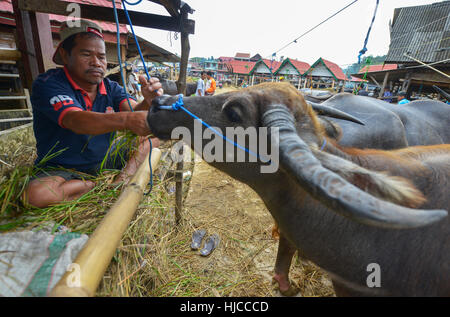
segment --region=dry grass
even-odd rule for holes
[[[176,226],[173,208],[173,197],[161,188],[162,184],[156,185],[152,197],[142,204],[124,237],[98,291],[98,296],[187,296],[191,297],[212,296],[279,296],[276,286],[272,284],[272,273],[276,254],[277,242],[271,238],[272,219],[259,199],[251,189],[203,163],[196,163],[194,173],[184,205],[182,223]],[[329,281],[325,274],[313,264],[296,259],[291,270],[291,275],[302,296],[330,296],[334,294]],[[199,227],[207,230],[207,235],[217,233],[221,240],[218,248],[208,257],[201,257],[198,252],[190,249],[192,233]]]

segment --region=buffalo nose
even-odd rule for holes
[[[160,106],[164,106],[169,104],[168,101],[171,96],[169,95],[165,95],[157,97],[152,100],[152,108],[159,108]]]

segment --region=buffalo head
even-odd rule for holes
[[[282,186],[280,179],[292,179],[305,192],[331,210],[360,223],[389,228],[409,228],[423,226],[439,220],[446,216],[447,212],[443,210],[427,210],[413,209],[393,203],[391,197],[379,198],[359,188],[336,172],[348,162],[339,157],[335,159],[336,165],[331,169],[326,167],[321,161],[325,156],[314,154],[326,145],[324,130],[313,108],[294,87],[286,83],[266,83],[238,91],[205,97],[190,97],[183,100],[185,109],[194,114],[210,125],[224,131],[228,128],[265,128],[269,131],[264,141],[259,134],[257,143],[265,142],[278,150],[280,167],[274,173],[262,174],[259,166],[269,163],[263,160],[239,162],[213,162],[212,164],[235,178],[245,182],[252,187],[256,182],[268,186]],[[177,97],[164,96],[155,100],[147,118],[151,130],[158,138],[171,139],[174,128],[183,127],[194,133],[195,128],[194,119],[184,111],[161,110],[161,106],[171,105],[177,103]],[[402,186],[414,192],[414,187],[405,179]],[[329,152],[326,158],[328,166],[333,154]],[[229,151],[230,147],[224,146],[224,156]],[[355,173],[360,173],[363,168],[358,166]],[[327,109],[323,107],[317,110],[326,113]],[[387,181],[378,187],[389,186]],[[203,147],[208,141],[202,140]],[[270,210],[272,214],[279,211]],[[273,135],[280,136],[272,139]]]

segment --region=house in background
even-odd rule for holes
[[[343,86],[347,80],[347,78],[340,67],[336,64],[321,57],[303,74],[308,78],[304,83],[304,88],[329,88],[333,89],[337,86]]]
[[[248,53],[236,53],[235,58],[234,56],[234,60],[245,61],[250,61],[250,54]]]
[[[450,71],[450,1],[444,1],[426,5],[397,8],[394,11],[391,28],[389,50],[385,60],[384,68],[377,69],[371,65],[367,74],[367,79],[381,88],[379,98],[383,93],[386,86],[394,92],[405,91],[408,97],[413,99],[424,95],[435,96],[432,86],[435,85],[446,90],[450,89],[450,79],[448,75]],[[362,70],[353,76],[362,78],[366,72]],[[435,70],[425,66],[419,62],[431,65]]]
[[[289,81],[295,85],[300,87],[303,76],[310,67],[308,63],[296,60],[297,59],[285,58],[279,67],[274,73],[275,76],[279,77],[284,77],[285,80]]]

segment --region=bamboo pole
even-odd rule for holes
[[[22,55],[20,52],[20,51],[13,49],[0,49],[0,60],[17,61],[18,61],[21,59]]]
[[[94,296],[97,288],[114,254],[123,235],[136,211],[136,209],[142,199],[143,193],[149,181],[150,169],[147,156],[146,160],[141,165],[133,177],[123,191],[116,202],[109,211],[78,255],[73,264],[78,265],[77,280],[74,281],[74,273],[68,272],[64,275],[51,292],[49,296],[58,297],[81,297]],[[160,160],[161,152],[158,148],[152,150],[151,162],[152,168],[154,171]]]
[[[450,79],[450,75],[447,74],[433,67],[428,64],[426,64],[419,60],[404,53],[403,55],[406,57],[411,59],[419,63],[424,66],[429,68],[438,73]]]

